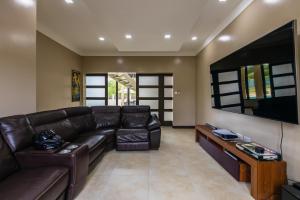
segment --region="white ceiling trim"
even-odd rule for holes
[[[56,42],[65,47],[81,56],[82,56],[82,52],[71,44],[70,44],[67,42],[62,38],[56,34],[47,27],[39,23],[37,23],[37,30],[43,34],[47,36]]]
[[[239,6],[226,18],[225,19],[223,23],[217,27],[217,29],[206,39],[204,43],[195,54],[195,56],[199,53],[213,41],[220,33],[236,19],[253,1],[254,3],[254,0],[249,0],[241,2]]]

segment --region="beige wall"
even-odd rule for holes
[[[40,111],[60,108],[65,107],[75,106],[79,106],[81,102],[76,102],[72,103],[71,96],[71,71],[76,70],[81,71],[82,63],[82,57],[71,51],[39,32],[37,32],[37,98],[37,110]]]
[[[1,95],[0,100],[0,117],[4,116],[32,112],[36,111],[36,73],[35,54],[36,50],[35,47],[36,13],[35,5],[29,7],[25,7],[11,0],[1,0],[0,4],[0,78],[1,81],[0,88]]]
[[[195,57],[122,57],[123,64],[118,64],[117,60],[121,58],[115,57],[83,57],[83,72],[86,73],[117,72],[126,72],[149,73],[173,73],[174,79],[174,91],[180,91],[180,94],[174,96],[174,107],[173,109],[174,113],[173,126],[191,126],[195,124],[195,112],[196,108],[195,103],[196,98],[195,95],[195,68],[196,64],[195,61]]]
[[[294,19],[298,19],[298,34],[300,33],[299,29],[300,25],[300,1],[296,0],[279,0],[277,4],[269,5],[265,4],[263,0],[256,0],[230,25],[221,34],[228,34],[232,36],[233,40],[227,43],[223,43],[215,40],[198,55],[197,62],[197,122],[202,123],[209,122],[215,125],[231,129],[234,131],[250,136],[255,140],[269,147],[279,150],[280,142],[280,122],[259,118],[225,112],[211,109],[209,67],[212,63],[222,58],[236,50],[257,39],[267,33]],[[300,126],[284,123],[283,155],[288,164],[288,177],[300,181],[300,172],[299,168],[300,164]]]

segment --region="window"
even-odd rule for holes
[[[269,64],[263,64],[264,77],[265,83],[265,94],[266,92],[265,96],[268,98],[272,98],[271,82],[270,75],[270,68]]]
[[[254,66],[247,66],[247,74],[248,84],[249,98],[252,99],[256,99],[256,90],[255,83],[254,70]]]
[[[86,80],[85,102],[86,106],[98,106],[107,105],[107,87],[106,89],[107,81],[107,75],[105,74],[87,74],[86,77],[85,82]]]

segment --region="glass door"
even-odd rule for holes
[[[108,73],[108,105],[117,105],[121,106],[128,105],[136,105],[136,74],[134,73],[129,73],[112,72]]]
[[[163,125],[167,126],[171,126],[173,121],[173,74],[137,74],[136,78],[137,82],[137,105],[149,105],[152,113],[157,115]]]

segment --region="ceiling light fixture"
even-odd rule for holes
[[[132,35],[130,34],[126,34],[125,37],[127,39],[132,39]]]
[[[164,37],[166,39],[171,39],[172,35],[171,37],[171,34],[165,34]]]
[[[34,6],[35,3],[34,0],[16,0],[14,1],[21,5],[26,7],[30,7]]]
[[[197,36],[193,36],[191,39],[193,40],[191,41],[195,41],[199,39],[198,38]]]
[[[227,35],[222,35],[224,36],[221,36],[217,39],[222,42],[227,42],[231,40],[231,36]]]
[[[279,2],[281,0],[264,0],[265,3],[270,4],[275,4]]]
[[[102,37],[97,38],[101,41],[105,41],[105,39],[106,38]]]
[[[228,1],[226,0],[219,0],[220,3],[224,3]]]
[[[64,1],[68,4],[74,4],[74,1],[72,0],[66,0]]]

